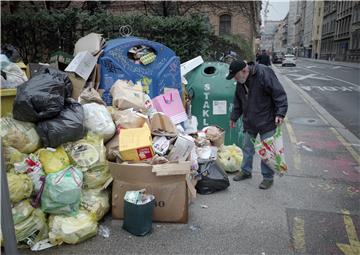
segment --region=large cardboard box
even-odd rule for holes
[[[123,219],[124,197],[126,191],[137,190],[145,188],[147,193],[155,195],[156,203],[153,216],[153,221],[160,222],[187,223],[188,219],[188,191],[186,178],[186,174],[182,174],[190,171],[190,163],[188,162],[170,163],[166,165],[167,170],[173,170],[182,173],[176,175],[158,176],[156,175],[156,171],[161,171],[161,165],[151,165],[143,163],[130,164],[126,163],[121,164],[117,163],[109,162],[109,168],[113,178],[112,203],[112,215],[114,219]]]

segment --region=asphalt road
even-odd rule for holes
[[[314,99],[335,118],[357,137],[360,138],[360,70],[359,68],[336,65],[331,65],[318,62],[311,62],[304,60],[298,59],[296,63],[297,67],[281,67],[281,65],[276,65],[279,69],[281,73],[289,78],[297,85],[305,91]]]

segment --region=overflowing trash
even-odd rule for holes
[[[132,46],[126,58],[138,67],[173,72],[169,77],[160,79],[157,83],[145,76],[135,80],[130,77],[123,76],[111,81],[107,79],[106,88],[100,86],[108,76],[98,70],[116,70],[101,55],[105,42],[100,34],[92,34],[78,41],[74,53],[75,57],[64,72],[50,66],[42,66],[26,81],[14,86],[17,90],[12,113],[0,119],[1,131],[5,154],[5,162],[17,242],[34,250],[40,250],[64,243],[77,244],[98,234],[107,239],[110,230],[100,223],[111,208],[113,218],[124,219],[123,228],[136,236],[151,233],[153,221],[187,223],[189,199],[196,197],[196,191],[201,194],[208,194],[225,189],[230,185],[226,172],[233,172],[238,169],[242,159],[241,148],[234,146],[224,146],[224,129],[218,126],[209,125],[198,131],[198,121],[184,106],[178,58],[163,70],[157,61],[166,57],[146,46]],[[99,65],[92,60],[100,56]],[[0,58],[7,63],[11,60]],[[112,194],[109,188],[112,181]],[[145,194],[144,188],[150,193]]]

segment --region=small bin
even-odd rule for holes
[[[1,101],[1,116],[5,116],[7,114],[12,112],[13,106],[13,102],[15,98],[16,94],[16,88],[14,89],[0,89]]]
[[[155,207],[155,198],[149,202],[145,204],[140,205],[131,203],[125,200],[124,201],[124,214],[123,229],[134,235],[140,236],[144,236],[149,233],[152,229],[152,223],[153,211]]]

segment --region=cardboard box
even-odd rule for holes
[[[139,161],[143,160],[150,159],[154,156],[154,153],[152,145],[152,139],[150,130],[146,122],[143,127],[137,128],[121,129],[119,135],[119,149],[120,155],[122,160],[127,161]]]
[[[124,163],[121,164],[117,163],[109,162],[109,168],[114,181],[113,180],[112,201],[112,217],[115,219],[123,219],[124,197],[126,191],[145,189],[148,194],[154,194],[156,201],[156,205],[153,216],[153,221],[160,222],[187,223],[188,219],[188,194],[187,183],[185,174],[176,175],[158,176],[153,172],[154,168],[162,167],[159,165],[151,165],[143,163],[132,164]],[[190,171],[190,166],[189,162],[182,162],[178,163],[171,163],[167,164],[167,168],[177,170]]]
[[[171,161],[186,161],[195,145],[194,140],[191,136],[182,134],[179,134],[174,146],[171,150],[167,158]]]
[[[80,77],[78,76],[74,73],[68,73],[68,76],[71,81],[73,86],[72,95],[71,97],[76,100],[77,100],[80,95],[86,84],[86,81]]]

